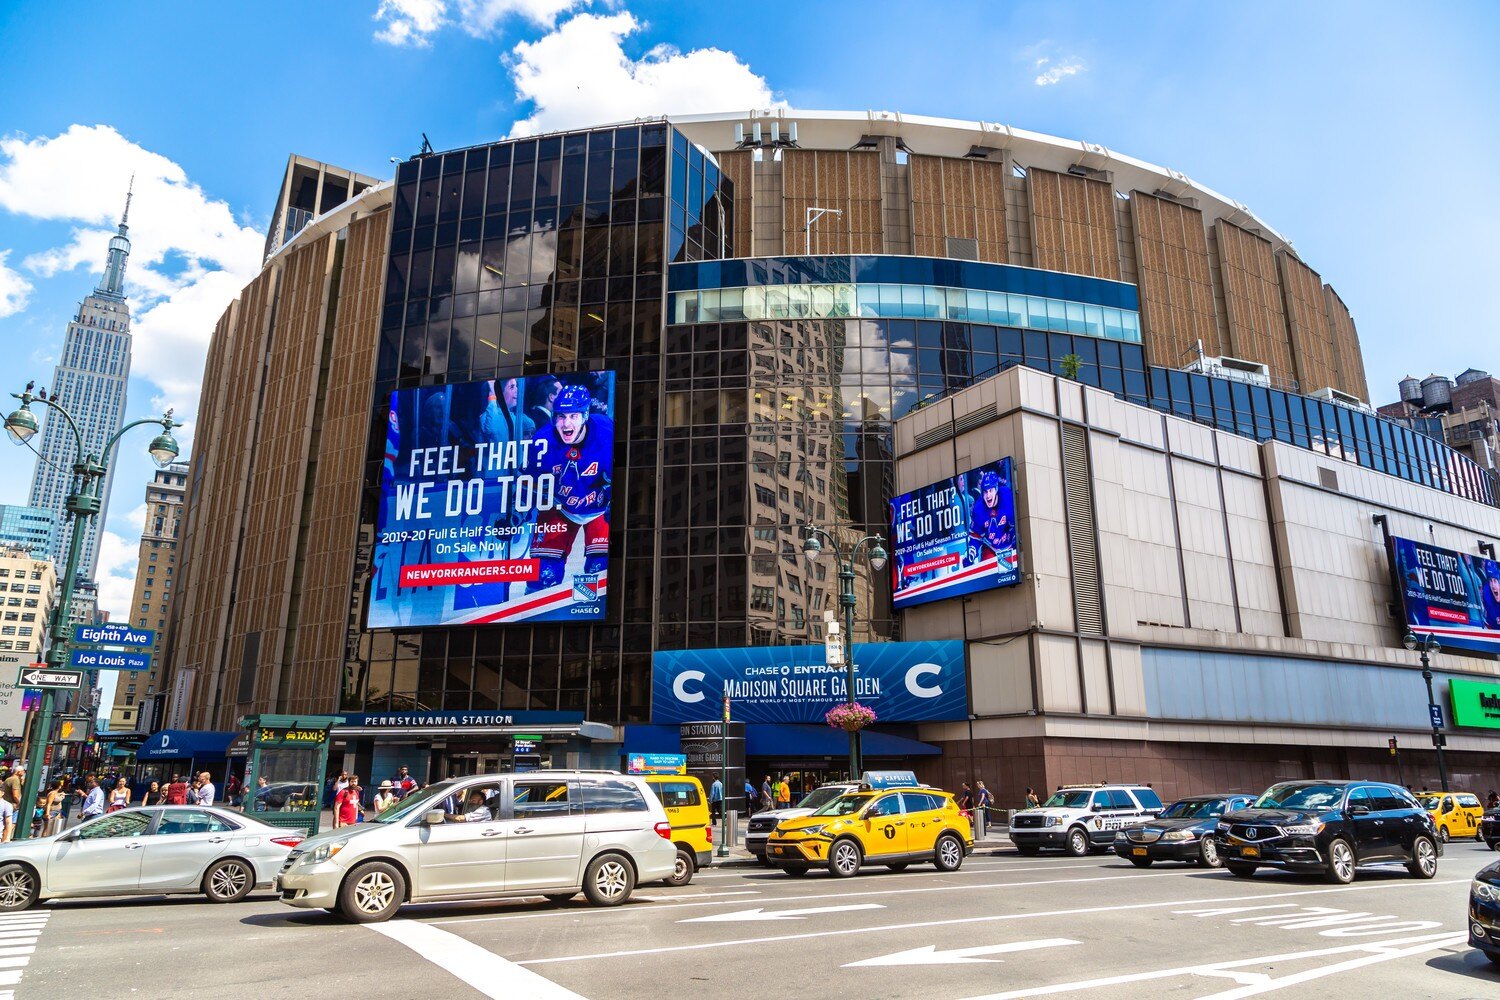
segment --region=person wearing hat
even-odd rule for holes
[[[380,784],[376,795],[373,800],[373,808],[376,815],[378,815],[397,801],[394,791],[393,783],[389,780],[383,780]]]

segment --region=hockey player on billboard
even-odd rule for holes
[[[551,423],[538,429],[533,455],[534,471],[554,475],[558,505],[538,515],[530,553],[539,560],[539,578],[526,584],[528,593],[542,590],[562,584],[569,559],[582,535],[583,568],[571,578],[575,602],[592,602],[600,575],[606,571],[609,542],[608,515],[612,474],[613,428],[609,417],[595,411],[594,401],[586,385],[564,385],[553,402]]]
[[[996,569],[1002,576],[1007,572],[1006,557],[1016,545],[1015,528],[1002,505],[1002,480],[998,472],[992,470],[983,472],[980,478],[979,489],[970,506],[969,527],[970,535],[965,565],[972,565],[984,558],[986,550],[997,559]]]

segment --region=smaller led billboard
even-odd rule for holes
[[[1019,537],[1015,511],[1011,458],[1006,458],[897,497],[890,502],[891,514],[893,604],[899,609],[969,593],[1016,584],[1020,579]]]
[[[1434,635],[1442,646],[1500,655],[1500,567],[1495,560],[1471,555],[1396,536],[1389,541],[1395,586],[1403,606],[1407,628],[1413,632]]]
[[[614,436],[615,380],[612,372],[582,372],[402,389],[391,392],[367,623],[372,628],[517,622],[595,620],[604,617]]]

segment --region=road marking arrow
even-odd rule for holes
[[[1070,939],[1037,939],[1003,944],[937,951],[936,945],[932,945],[845,964],[844,968],[878,966],[961,964],[997,962],[1003,960],[986,958],[982,956],[1072,945],[1080,943]]]
[[[679,923],[698,922],[725,922],[770,921],[799,919],[810,915],[886,908],[881,904],[866,903],[790,910],[767,911],[761,908],[723,913],[678,921]]]

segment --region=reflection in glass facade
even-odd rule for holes
[[[837,572],[828,559],[808,566],[796,527],[809,522],[857,534],[886,532],[886,504],[894,484],[891,421],[927,399],[1020,363],[1061,375],[1063,356],[1077,354],[1080,380],[1130,400],[1259,439],[1277,439],[1490,503],[1489,483],[1475,466],[1422,435],[1362,412],[1248,384],[1148,367],[1139,341],[1136,289],[1128,284],[1024,268],[912,257],[840,257],[719,260],[732,243],[733,187],[711,158],[663,122],[505,142],[408,161],[398,169],[362,507],[361,565],[369,566],[387,417],[383,401],[393,388],[564,371],[611,370],[618,376],[609,598],[602,623],[364,631],[365,574],[355,590],[341,707],[344,711],[517,709],[582,711],[598,722],[647,720],[653,649],[821,642],[825,612],[837,609]],[[899,638],[886,575],[859,566],[855,639]],[[770,316],[750,318],[754,289]],[[545,397],[523,402],[545,416]],[[848,317],[822,307],[844,301]]]

